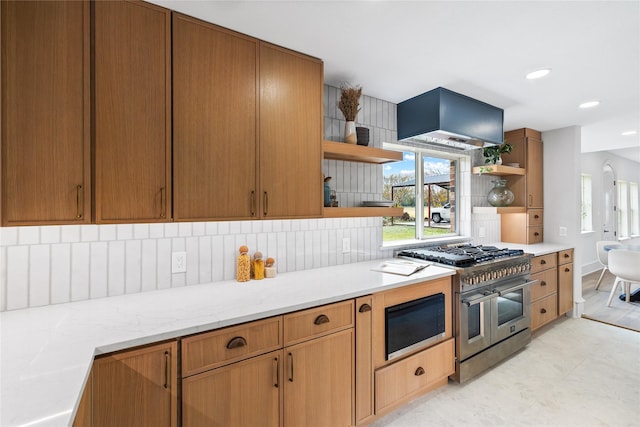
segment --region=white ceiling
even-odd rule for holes
[[[527,127],[544,131],[576,125],[582,126],[582,152],[607,151],[640,162],[640,1],[252,1],[222,1],[152,0],[152,2],[231,29],[323,59],[326,83],[336,86],[345,81],[361,85],[365,94],[396,103],[440,86],[505,109],[505,130]],[[553,72],[545,78],[533,81],[525,80],[525,74],[536,69],[549,67]],[[587,110],[580,110],[577,105],[588,100],[600,100],[600,106]],[[635,136],[621,136],[622,131],[637,130]]]

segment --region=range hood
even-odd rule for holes
[[[439,87],[430,91],[397,104],[397,124],[399,141],[407,141],[430,146],[446,146],[453,149],[462,150],[469,150],[502,144],[504,136],[503,129],[504,110],[444,88]]]

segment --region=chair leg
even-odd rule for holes
[[[608,299],[607,306],[610,306],[613,299],[613,297],[617,288],[617,286],[619,282],[624,282],[618,277],[616,277],[614,284],[612,288]]]
[[[627,281],[625,283],[625,302],[629,303],[630,302],[631,286],[631,282]]]
[[[605,273],[608,269],[607,265],[606,267],[605,265],[602,270],[601,274],[596,284],[595,289],[596,290],[598,290],[599,287],[603,277]]]

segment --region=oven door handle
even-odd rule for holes
[[[468,306],[466,307],[472,307],[470,306],[475,305],[483,302],[488,301],[496,297],[496,293],[491,293],[491,294],[483,296],[478,298],[472,299],[464,299],[460,301]]]
[[[536,280],[528,281],[522,284],[515,286],[509,288],[504,290],[499,290],[498,293],[499,297],[504,295],[523,288],[530,285],[534,284],[538,282],[537,278]]]

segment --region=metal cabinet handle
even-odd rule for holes
[[[314,320],[314,324],[316,325],[320,325],[325,323],[329,323],[330,321],[328,317],[326,315],[322,314],[321,314]]]
[[[533,203],[533,198],[531,194],[528,195],[529,203],[529,207],[531,207]]]
[[[535,219],[539,219],[539,215],[535,214],[534,217]]]
[[[546,286],[547,285],[546,281],[541,281],[540,284],[542,286]]]
[[[274,359],[274,377],[275,375],[274,382],[274,386],[275,388],[279,388],[279,365],[280,365],[278,356],[277,358],[276,356]]]
[[[160,190],[160,202],[161,208],[160,217],[163,218],[166,216],[165,201],[165,187],[162,187]]]
[[[544,308],[542,308],[540,311],[541,314],[544,314],[548,311]]]
[[[570,255],[565,253],[564,256],[564,258],[569,258],[570,256]]]
[[[569,268],[565,268],[565,272],[570,272],[571,270]]]
[[[268,214],[268,193],[265,191],[263,195],[263,212],[265,216]]]
[[[76,186],[77,196],[77,211],[76,218],[79,219],[83,217],[83,187],[83,186],[79,184]]]
[[[294,369],[293,362],[293,357],[292,353],[288,353],[289,363],[289,369],[290,367],[289,374],[289,381],[292,382],[293,382]]]
[[[361,313],[370,312],[372,309],[370,305],[366,303],[362,305],[361,305],[359,309],[360,314]]]
[[[546,260],[542,259],[540,262],[541,265],[545,265],[546,264]]]
[[[255,216],[256,212],[256,198],[255,191],[252,190],[250,194],[250,213],[252,217]]]
[[[233,338],[227,343],[226,348],[229,349],[233,349],[242,347],[247,345],[247,342],[245,338],[240,336],[238,336]]]
[[[167,389],[169,388],[170,368],[170,352],[166,350],[164,354],[165,358],[165,369],[164,388]]]
[[[420,376],[425,374],[425,370],[421,367],[418,367],[415,372],[414,375],[416,376]]]

